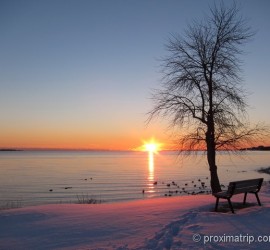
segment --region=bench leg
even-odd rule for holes
[[[243,203],[245,206],[246,203],[247,191],[244,196],[244,200]]]
[[[215,211],[217,212],[218,205],[219,203],[219,198],[216,198],[216,200]]]
[[[229,205],[232,212],[233,214],[234,212],[234,211],[230,198],[226,199],[228,200]]]
[[[255,195],[257,199],[259,206],[261,206],[261,203],[258,196],[258,193],[256,191]]]

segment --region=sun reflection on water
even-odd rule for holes
[[[154,156],[153,152],[149,152],[148,157],[148,167],[149,175],[148,179],[149,181],[153,181],[154,179]]]
[[[148,153],[148,176],[149,188],[148,192],[150,193],[154,193],[155,192],[154,187],[154,183],[153,185],[154,181],[154,153],[150,151]]]

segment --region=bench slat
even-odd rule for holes
[[[252,191],[254,192],[258,190],[259,189],[258,186],[250,186],[252,187],[247,187],[235,188],[235,191],[234,189],[233,194],[236,194],[248,192],[252,192]]]
[[[237,182],[231,182],[229,185],[231,184],[237,186],[238,187],[253,186],[259,186],[260,184],[260,182],[239,182],[241,183]]]

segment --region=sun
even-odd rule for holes
[[[156,142],[153,138],[151,141],[145,142],[144,143],[142,147],[141,146],[142,150],[143,151],[148,151],[146,152],[156,153],[161,150],[161,143]]]
[[[144,145],[146,150],[147,151],[152,152],[156,152],[157,150],[157,144],[152,143],[148,143]]]

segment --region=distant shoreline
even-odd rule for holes
[[[256,147],[245,148],[239,149],[242,151],[246,150],[253,151],[270,151],[270,146],[260,146]]]
[[[0,149],[1,152],[8,152],[19,151],[23,151],[25,150],[17,149]]]

